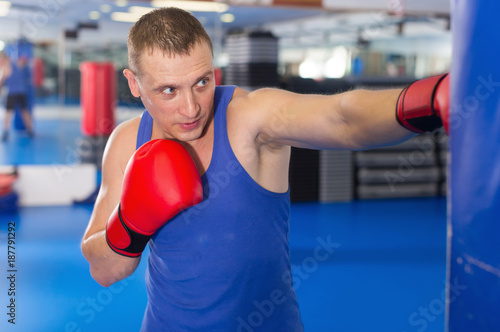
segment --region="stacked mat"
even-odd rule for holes
[[[450,156],[449,145],[449,136],[445,134],[444,130],[442,128],[436,137],[436,144],[438,144],[439,152],[438,159],[439,157],[439,162],[441,166],[441,173],[442,181],[440,191],[441,189],[441,195],[446,196],[448,192],[448,176]]]
[[[351,151],[339,150],[320,150],[319,167],[319,201],[325,203],[331,202],[350,201],[354,198],[354,181],[353,152]]]
[[[442,180],[442,167],[440,157],[440,149],[433,134],[423,134],[396,146],[358,152],[355,153],[356,178],[357,182],[356,191],[358,198],[382,198],[405,197],[434,196],[441,194]]]
[[[226,51],[229,56],[229,63],[224,72],[224,84],[229,85],[236,85],[245,88],[262,87],[266,86],[271,87],[279,85],[279,79],[277,71],[278,57],[278,40],[271,32],[241,32],[230,34],[226,39]]]

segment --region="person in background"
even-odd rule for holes
[[[31,114],[28,109],[28,90],[30,86],[30,76],[28,64],[28,58],[25,56],[20,56],[16,62],[12,61],[7,65],[3,65],[2,77],[0,79],[0,83],[6,85],[8,90],[6,105],[6,113],[4,119],[4,129],[2,135],[2,141],[6,141],[8,139],[9,131],[12,115],[17,106],[21,108],[21,116],[27,132],[30,138],[34,137],[33,124]]]

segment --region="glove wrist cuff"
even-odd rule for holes
[[[417,81],[413,83],[402,91],[398,99],[396,106],[396,117],[401,126],[417,133],[422,133],[428,131],[432,131],[442,126],[442,121],[434,106],[435,95],[438,86],[447,74],[444,74]]]
[[[144,250],[152,235],[146,235],[135,231],[128,226],[123,215],[122,214],[120,205],[119,203],[117,210],[108,222],[106,232],[106,240],[110,248],[115,252],[121,255],[129,257],[139,257]]]

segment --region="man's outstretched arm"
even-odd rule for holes
[[[239,105],[258,115],[259,140],[264,143],[280,144],[313,149],[340,149],[361,150],[397,144],[412,137],[417,133],[441,127],[441,116],[447,117],[449,95],[448,78],[439,77],[417,81],[408,88],[373,91],[369,90],[356,90],[334,95],[303,95],[275,89],[261,89],[248,94]]]

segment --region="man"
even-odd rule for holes
[[[405,90],[368,91],[360,90],[331,96],[301,95],[274,89],[265,89],[249,92],[236,87],[214,87],[212,43],[200,23],[190,14],[175,8],[162,8],[146,14],[131,29],[128,42],[130,68],[123,71],[133,95],[141,98],[147,110],[141,118],[134,118],[119,125],[112,134],[105,150],[101,190],[82,243],[82,250],[90,265],[90,272],[96,281],[106,287],[132,274],[139,263],[142,251],[149,240],[150,252],[147,276],[148,303],[142,327],[145,331],[303,331],[292,282],[288,242],[289,199],[288,170],[291,146],[318,149],[362,149],[398,143],[416,135],[401,125],[420,131],[440,127],[440,120],[433,112],[447,110],[447,78],[430,79]]]
[[[28,90],[30,86],[30,80],[28,64],[28,58],[25,56],[21,56],[15,62],[11,63],[11,67],[4,79],[8,89],[6,108],[6,114],[4,120],[4,130],[2,136],[2,141],[6,141],[8,138],[8,134],[12,116],[16,107],[21,108],[21,117],[25,126],[29,137],[33,137],[34,135],[31,115],[28,109]]]

